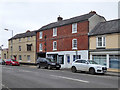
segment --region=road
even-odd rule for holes
[[[101,75],[92,75],[85,73],[72,73],[71,71],[63,70],[55,70],[39,69],[31,67],[21,66],[3,66],[2,69],[2,87],[4,88],[8,88],[10,90],[11,90],[10,88],[118,88],[118,78],[117,76]]]

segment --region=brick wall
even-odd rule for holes
[[[55,37],[53,37],[53,29],[44,30],[43,33],[43,38],[41,39],[39,39],[39,32],[37,32],[37,52],[39,52],[39,44],[42,43],[43,47],[43,51],[41,52],[45,52],[45,44],[44,46],[45,40],[45,35],[47,36],[46,41],[46,52],[53,52],[53,41],[57,41],[57,50],[55,51],[72,51],[72,39],[77,39],[77,42],[78,50],[87,50],[88,48],[88,35],[87,35],[89,30],[88,29],[89,22],[87,21],[83,21],[85,22],[81,22],[77,23],[77,33],[72,34],[72,24],[59,27],[57,27],[57,36]]]

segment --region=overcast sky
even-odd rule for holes
[[[0,46],[4,44],[3,48],[7,48],[8,46],[8,39],[11,38],[12,34],[12,32],[10,31],[6,31],[3,29],[7,28],[14,31],[14,35],[19,33],[23,33],[27,31],[28,30],[32,30],[30,31],[36,30],[43,26],[44,25],[57,21],[57,17],[60,15],[64,19],[69,19],[69,18],[85,14],[89,13],[92,9],[92,11],[96,11],[97,13],[98,14],[105,17],[107,21],[108,20],[117,19],[118,17],[118,1],[116,0],[110,0],[104,1],[106,0],[100,0],[99,2],[95,2],[94,0],[88,2],[87,0],[83,1],[77,0],[62,0],[58,1],[52,0],[40,0],[42,1],[34,0],[13,0],[1,0],[0,3]]]

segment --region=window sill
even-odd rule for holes
[[[53,35],[53,37],[56,37],[58,35]]]
[[[76,32],[71,32],[74,33],[78,33]]]
[[[73,50],[77,50],[77,48],[72,48]]]
[[[53,49],[53,51],[56,51],[58,49]]]

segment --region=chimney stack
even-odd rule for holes
[[[92,12],[88,12],[91,13],[96,14],[96,11],[90,11]]]
[[[59,18],[58,16],[57,21],[62,21],[63,20],[62,16],[61,18],[59,14]]]
[[[27,30],[26,33],[31,31],[29,30]]]

